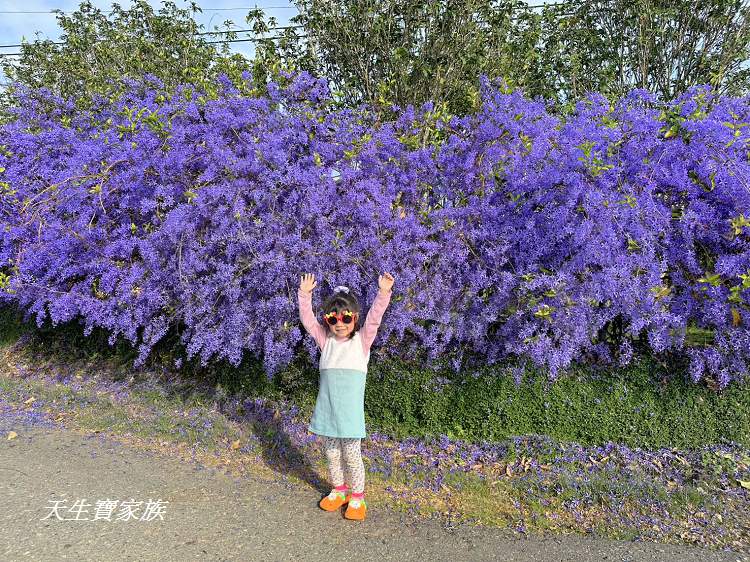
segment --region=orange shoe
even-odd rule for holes
[[[364,498],[361,498],[359,507],[353,507],[351,501],[348,505],[344,515],[348,519],[362,521],[365,519],[367,507]],[[347,499],[351,499],[351,495],[350,497]]]
[[[334,511],[340,508],[345,503],[349,502],[350,496],[350,491],[345,492],[333,490],[319,502],[319,506],[326,511]]]

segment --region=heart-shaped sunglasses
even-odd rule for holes
[[[352,312],[348,310],[338,314],[331,312],[322,316],[328,324],[332,326],[336,325],[340,321],[344,323],[344,324],[348,324],[352,322],[354,317]]]

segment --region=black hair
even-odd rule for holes
[[[355,294],[350,289],[349,293],[341,291],[330,295],[324,302],[322,306],[323,314],[327,314],[333,312],[339,313],[346,309],[357,314],[357,318],[354,324],[354,328],[349,335],[349,339],[353,338],[355,334],[360,328],[360,321],[361,311],[359,302]]]

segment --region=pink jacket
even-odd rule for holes
[[[383,315],[390,301],[392,290],[385,292],[379,290],[373,303],[369,310],[364,323],[359,331],[363,347],[363,353],[367,355],[374,340]],[[318,322],[312,311],[311,298],[311,293],[298,289],[299,312],[302,323],[305,328],[313,337],[321,350],[322,350],[330,333],[329,329]],[[337,341],[347,341],[347,337],[341,338],[331,333],[330,337],[335,337]]]

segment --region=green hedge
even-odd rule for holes
[[[395,359],[383,360],[373,353],[368,369],[365,403],[367,432],[380,431],[400,437],[446,434],[450,437],[476,441],[498,441],[514,435],[539,434],[592,446],[612,441],[643,448],[672,447],[687,449],[729,441],[750,445],[750,387],[733,384],[719,394],[701,384],[686,381],[684,365],[668,366],[642,354],[627,368],[606,370],[575,365],[570,375],[550,385],[541,373],[527,370],[519,387],[506,372],[511,363],[486,367],[456,374],[444,366],[436,371],[420,367],[418,362]],[[268,381],[258,360],[247,355],[238,369],[223,361],[200,369],[197,359],[186,362],[181,370],[182,377],[223,389],[226,393],[289,399],[310,419],[317,392],[317,368],[303,352],[291,365]],[[34,331],[42,351],[84,358],[105,358],[130,366],[136,354],[125,340],[109,349],[106,332],[97,328],[87,339],[76,321],[53,328],[49,324],[40,329],[31,323],[22,327],[18,313],[0,310],[0,339],[7,344],[26,330]],[[185,356],[175,333],[170,333],[156,349],[148,368],[169,366],[176,356]],[[436,385],[442,376],[449,384]]]
[[[706,444],[732,441],[750,446],[750,388],[732,385],[719,394],[701,384],[688,383],[683,376],[663,377],[662,368],[645,356],[627,368],[600,373],[577,366],[569,376],[551,384],[539,373],[528,371],[518,387],[503,365],[482,368],[476,377],[469,374],[451,374],[450,370],[435,372],[401,361],[371,361],[368,370],[365,404],[368,431],[384,431],[400,437],[446,434],[451,437],[475,441],[498,441],[514,435],[542,434],[561,440],[597,445],[612,441],[643,448],[667,447],[696,448]],[[304,360],[288,369],[268,387],[266,395],[291,395],[307,415],[311,413],[316,393],[317,375]],[[434,382],[437,377],[446,377],[451,382],[436,389]]]

